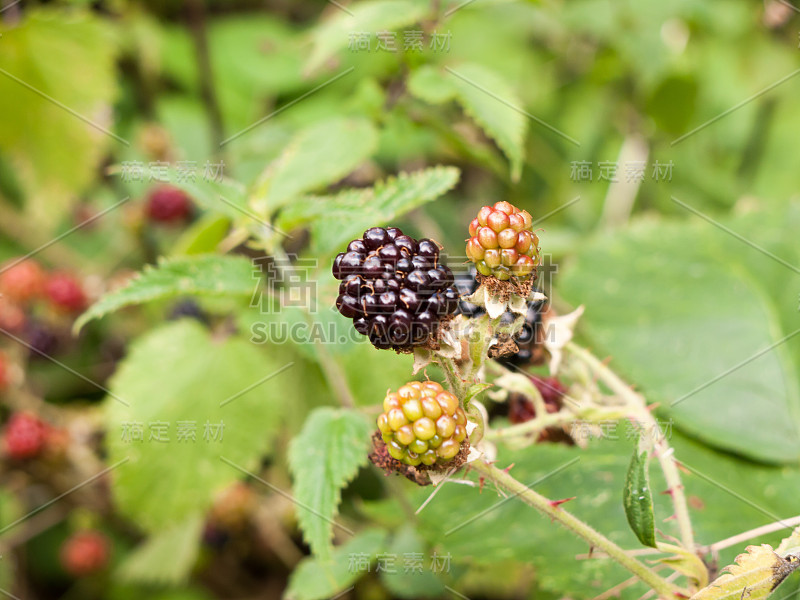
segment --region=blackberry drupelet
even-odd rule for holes
[[[353,319],[354,328],[361,334],[368,336],[375,348],[403,350],[425,345],[435,339],[439,324],[457,311],[459,298],[451,270],[440,262],[439,249],[434,241],[427,239],[416,240],[394,227],[385,228],[373,227],[366,231],[361,239],[352,240],[345,251],[335,258],[332,271],[335,278],[341,281],[335,306],[343,316]]]

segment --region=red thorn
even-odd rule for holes
[[[674,490],[671,488],[669,488],[660,493],[663,495],[668,495],[672,497],[674,496]]]
[[[511,463],[510,465],[503,469],[504,472],[508,474],[510,471],[515,465],[515,463]]]
[[[676,520],[677,518],[675,514],[672,515],[664,519],[663,518],[663,522],[667,522],[669,521]]]
[[[567,498],[558,500],[554,500],[548,501],[549,505],[553,508],[558,509],[560,505],[575,499],[577,497],[569,497],[571,498]]]
[[[484,487],[485,482],[485,478],[484,476],[480,476],[479,479],[479,493],[482,493],[482,491]]]

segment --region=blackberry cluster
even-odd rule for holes
[[[542,315],[546,307],[546,301],[529,301],[526,319],[521,330],[515,335],[514,339],[520,349],[514,354],[495,358],[498,362],[520,366],[531,364],[533,357],[533,352],[537,343],[537,329],[541,327]],[[470,265],[467,272],[456,276],[455,284],[461,296],[471,296],[477,289],[479,284],[476,280],[477,271],[474,265]],[[471,303],[462,298],[459,303],[458,313],[473,319],[486,313],[483,307]],[[511,325],[517,316],[511,312],[506,312],[501,319],[501,325]]]
[[[431,381],[421,382],[411,382],[399,388],[397,392],[387,394],[383,403],[384,412],[376,420],[388,453],[395,459],[410,466],[442,464],[454,459],[461,450],[461,443],[466,439],[466,416],[455,395],[444,390],[439,383]]]
[[[532,217],[527,211],[521,210],[506,201],[502,201],[490,206],[481,207],[477,217],[470,223],[469,230],[470,238],[467,243],[466,250],[467,257],[475,264],[478,272],[484,276],[492,276],[502,281],[507,281],[513,276],[520,280],[525,280],[535,275],[539,260],[538,236],[532,232]]]
[[[335,306],[344,317],[352,318],[356,331],[369,337],[370,342],[377,348],[403,350],[422,345],[435,337],[440,322],[457,311],[459,299],[452,272],[446,265],[440,263],[439,249],[436,243],[429,239],[416,240],[394,227],[374,227],[365,231],[362,238],[351,241],[346,252],[338,254],[334,261],[332,271],[335,278],[341,281]]]

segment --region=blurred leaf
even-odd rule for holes
[[[623,494],[623,503],[628,523],[640,542],[646,546],[656,548],[654,513],[652,494],[649,481],[648,469],[649,455],[648,451],[640,451],[638,446],[633,453],[627,474]]]
[[[698,89],[698,85],[693,77],[673,75],[663,79],[652,93],[647,104],[647,112],[655,121],[659,128],[671,135],[676,137],[688,131],[694,118]]]
[[[201,515],[194,515],[187,520],[162,531],[156,532],[130,554],[126,556],[117,573],[124,580],[155,585],[176,585],[186,581],[199,553],[199,546],[204,520]]]
[[[427,568],[425,552],[427,546],[410,525],[405,525],[396,532],[387,545],[386,554],[395,559],[392,569],[388,568],[380,573],[381,580],[392,595],[401,598],[415,599],[420,598],[440,598],[445,593],[446,587],[433,570]],[[412,563],[407,562],[409,555],[418,557],[420,561],[418,571],[411,567]]]
[[[274,96],[295,90],[304,85],[301,68],[304,55],[302,41],[294,32],[291,24],[277,17],[260,11],[249,14],[222,16],[209,21],[208,42],[215,88],[225,123],[231,133],[248,126],[263,114],[265,97]]]
[[[392,30],[413,24],[422,19],[429,12],[426,3],[418,0],[372,0],[349,5],[346,10],[335,10],[331,18],[320,25],[312,32],[313,48],[304,69],[306,73],[316,71],[340,50],[347,47],[352,34],[367,31],[372,37],[372,44],[376,43],[374,37],[377,32]]]
[[[448,75],[457,91],[456,98],[466,112],[497,144],[510,161],[512,179],[516,181],[520,178],[524,157],[524,142],[528,118],[519,111],[523,108],[521,101],[511,85],[491,69],[477,64],[460,64],[452,69],[448,69]]]
[[[796,369],[787,356],[787,348],[778,342],[785,336],[779,329],[779,319],[760,278],[752,277],[725,253],[714,251],[720,240],[731,241],[738,254],[749,252],[745,246],[706,223],[695,225],[640,223],[629,231],[595,239],[580,251],[577,262],[568,269],[560,281],[560,291],[571,303],[587,305],[582,325],[594,345],[613,356],[613,364],[631,381],[641,385],[650,402],[660,402],[660,412],[674,418],[678,426],[706,442],[762,461],[796,462],[800,456],[800,402]]]
[[[693,596],[691,600],[740,600],[746,597],[753,600],[762,600],[768,597],[800,564],[800,560],[789,561],[777,555],[769,545],[747,546],[747,552],[738,556],[734,564],[725,568],[726,572]]]
[[[311,228],[312,238],[312,253],[321,258],[330,256],[355,237],[360,237],[367,228],[387,222],[435,199],[452,188],[458,180],[459,172],[457,168],[438,166],[408,174],[404,173],[378,183],[371,189],[344,191],[335,196],[306,198],[287,207],[280,215],[277,221],[278,226],[286,230],[308,224]]]
[[[299,132],[274,162],[266,170],[255,185],[252,204],[259,215],[269,216],[276,210],[283,207],[297,196],[335,182],[349,173],[373,153],[377,145],[377,132],[370,122],[364,119],[333,118],[313,125]]]
[[[250,260],[242,256],[203,254],[183,257],[161,258],[156,267],[146,266],[143,271],[121,288],[106,294],[76,320],[74,330],[79,330],[92,319],[99,318],[126,306],[172,297],[190,295],[224,296],[228,295],[249,296],[256,290],[253,265]]]
[[[334,522],[341,499],[341,490],[354,478],[360,467],[366,464],[371,427],[363,416],[355,412],[324,407],[316,410],[309,416],[300,434],[293,439],[289,451],[289,465],[294,481],[293,491],[296,500],[298,520],[305,538],[315,555],[324,558],[331,557]]]
[[[375,561],[377,554],[382,550],[388,534],[378,529],[369,529],[359,533],[345,544],[336,548],[329,559],[310,557],[303,560],[291,574],[288,587],[284,596],[285,600],[321,600],[334,597],[356,581],[364,573],[352,565],[353,556],[365,555],[370,564]]]
[[[454,84],[445,72],[431,65],[423,65],[410,74],[407,85],[410,93],[416,97],[426,102],[433,104],[438,104],[443,103],[455,98],[457,90]]]
[[[209,507],[215,494],[243,476],[240,469],[256,470],[263,455],[268,452],[280,422],[289,378],[281,371],[292,364],[285,348],[270,354],[270,348],[258,348],[240,339],[216,340],[198,323],[185,319],[152,331],[136,340],[111,381],[112,396],[106,401],[109,462],[113,464],[128,460],[112,472],[112,490],[120,511],[146,531],[157,532],[192,516],[203,514]],[[136,426],[143,430],[143,441],[131,439]],[[179,436],[181,425],[197,436]],[[158,436],[160,426],[166,428],[164,435]]]
[[[212,213],[202,217],[188,227],[181,235],[172,249],[172,255],[193,255],[213,253],[224,239],[230,228],[230,219]]]
[[[17,26],[0,25],[3,49],[0,60],[0,132],[5,156],[15,169],[26,196],[25,210],[30,219],[46,230],[52,230],[71,207],[71,203],[93,180],[100,162],[109,148],[127,142],[112,137],[112,103],[116,89],[115,59],[116,47],[109,26],[87,12],[45,8],[26,11],[25,19]]]

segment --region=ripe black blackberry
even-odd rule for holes
[[[541,326],[543,313],[546,309],[546,300],[528,302],[528,312],[522,329],[513,337],[519,349],[516,353],[496,358],[498,362],[520,366],[529,365],[532,361],[535,348],[537,344],[537,331]],[[477,270],[474,265],[469,265],[468,270],[456,276],[455,284],[461,296],[457,313],[462,314],[470,318],[475,318],[485,314],[484,308],[469,302],[462,297],[471,296],[477,289],[479,284],[476,279]],[[517,316],[511,312],[506,312],[501,318],[500,325],[511,325]]]
[[[402,350],[424,345],[435,337],[440,322],[457,311],[459,298],[451,270],[440,262],[439,247],[430,239],[415,240],[395,227],[373,227],[366,231],[361,239],[352,240],[345,251],[335,258],[332,271],[335,278],[341,281],[335,306],[344,317],[352,318],[356,331],[367,336],[376,348]]]

